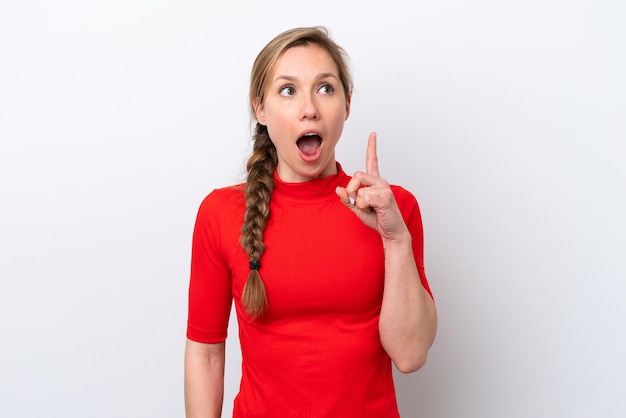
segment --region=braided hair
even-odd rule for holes
[[[277,166],[277,153],[268,133],[267,127],[257,123],[252,155],[248,158],[247,167],[248,176],[244,191],[246,203],[246,208],[240,241],[242,246],[248,255],[250,264],[250,273],[244,287],[242,299],[248,315],[254,318],[263,314],[267,308],[267,299],[265,287],[259,275],[260,259],[265,249],[263,241],[263,234],[269,215],[269,204],[274,185],[273,180],[274,171]]]

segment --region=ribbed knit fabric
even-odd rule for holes
[[[275,175],[275,186],[270,205],[270,216],[264,235],[266,251],[261,260],[260,275],[267,289],[269,310],[263,317],[251,321],[245,314],[240,300],[249,269],[247,256],[239,243],[245,207],[242,184],[215,190],[200,205],[193,237],[191,275],[189,294],[188,338],[197,342],[216,343],[225,340],[231,304],[234,297],[243,359],[240,391],[235,400],[233,417],[304,418],[308,417],[377,418],[398,417],[391,363],[380,342],[378,323],[384,283],[384,254],[379,233],[366,226],[340,202],[335,192],[337,185],[346,186],[349,179],[338,164],[339,174],[302,183],[284,183]],[[413,237],[414,253],[423,285],[430,293],[423,266],[423,236],[420,212],[414,196],[400,187],[392,186],[397,202]]]

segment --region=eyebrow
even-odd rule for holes
[[[320,73],[320,74],[316,76],[316,80],[322,80],[328,78],[333,78],[337,80],[338,80],[338,78],[335,74],[328,72],[324,72],[326,73]],[[297,81],[297,77],[292,76],[288,75],[279,75],[275,77],[274,82],[275,82],[279,80],[284,80],[292,82]]]

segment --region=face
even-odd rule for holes
[[[300,182],[336,174],[335,149],[343,130],[344,123],[349,114],[350,98],[345,95],[336,64],[326,50],[316,45],[308,45],[290,48],[282,55],[266,87],[264,103],[254,103],[255,115],[259,123],[267,126],[270,137],[276,148],[278,157],[278,174],[284,182]]]

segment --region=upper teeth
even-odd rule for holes
[[[312,132],[311,133],[307,133],[303,136],[313,136],[318,134]]]

